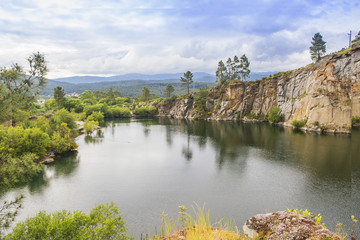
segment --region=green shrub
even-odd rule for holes
[[[102,112],[96,111],[98,112],[93,112],[92,114],[87,117],[87,121],[95,121],[99,123],[100,124],[104,122],[104,114]]]
[[[250,119],[261,120],[266,120],[266,116],[262,114],[260,114],[250,113],[246,115],[246,118]]]
[[[360,117],[356,116],[353,116],[352,119],[352,125],[359,124],[360,124]]]
[[[281,114],[281,109],[278,107],[276,106],[272,108],[271,107],[268,118],[269,121],[274,123],[283,122],[284,120],[284,116],[285,115]]]
[[[292,126],[298,129],[304,126],[305,126],[305,125],[307,121],[305,120],[295,120],[292,122]]]
[[[139,108],[135,108],[133,111],[134,114],[141,117],[153,116],[155,115],[157,111],[155,107],[148,107],[150,108],[142,107],[137,107]]]
[[[127,229],[118,209],[113,203],[104,205],[102,204],[91,209],[89,214],[78,210],[72,212],[64,210],[56,212],[52,214],[48,214],[43,211],[40,212],[35,216],[17,224],[11,233],[6,236],[5,240],[40,239],[117,239],[121,240],[132,239],[126,233]]]
[[[55,120],[57,125],[61,125],[61,123],[66,123],[67,125],[70,129],[74,129],[77,127],[75,123],[75,118],[74,114],[70,112],[65,109],[61,109],[55,112]]]
[[[37,154],[31,153],[26,153],[18,157],[14,157],[9,154],[0,153],[0,188],[5,189],[16,186],[18,184],[24,183],[31,179],[32,177],[37,175],[42,172],[43,168],[40,163],[37,162],[38,158]]]
[[[91,133],[98,127],[99,123],[96,121],[85,121],[84,124],[84,130],[85,130],[87,134]]]
[[[131,117],[131,110],[130,112],[129,108],[123,108],[119,106],[113,106],[109,108],[109,115],[108,113],[107,117],[122,118],[126,118]]]

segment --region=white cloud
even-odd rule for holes
[[[245,53],[250,58],[252,71],[268,71],[287,70],[300,67],[311,62],[308,49],[313,33],[321,32],[328,46],[328,52],[338,50],[347,44],[347,33],[350,29],[359,31],[360,8],[359,4],[348,1],[344,4],[340,1],[325,1],[321,4],[315,4],[310,1],[296,1],[291,4],[309,4],[307,13],[301,14],[291,7],[280,9],[278,14],[267,8],[282,3],[278,1],[264,1],[261,6],[257,0],[246,12],[246,5],[239,14],[231,8],[238,7],[236,1],[229,1],[230,7],[226,9],[213,9],[214,5],[224,7],[216,1],[202,1],[198,2],[170,0],[162,1],[156,0],[146,1],[140,0],[128,1],[64,0],[60,1],[50,0],[5,0],[0,7],[0,66],[8,65],[14,62],[25,64],[25,58],[34,52],[39,51],[45,54],[50,70],[49,77],[57,77],[73,75],[96,74],[104,75],[129,73],[130,72],[149,73],[197,71],[215,72],[219,60]],[[209,9],[199,9],[195,6],[207,6],[203,4],[209,4]]]

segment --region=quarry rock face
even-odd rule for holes
[[[351,131],[352,117],[360,117],[360,41],[345,53],[337,53],[326,56],[314,64],[292,71],[280,73],[254,81],[234,81],[212,88],[209,92],[206,114],[200,112],[197,107],[192,93],[188,98],[180,99],[169,99],[159,102],[158,115],[177,118],[221,120],[247,120],[246,115],[268,115],[271,108],[276,106],[280,108],[285,120],[284,125],[291,126],[294,120],[305,121],[305,130],[347,133]]]

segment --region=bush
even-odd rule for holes
[[[197,109],[201,112],[207,111],[206,110],[206,102],[208,98],[208,89],[206,88],[200,88],[199,93],[198,91],[195,95],[194,93],[194,99]]]
[[[134,108],[133,112],[136,116],[137,115],[141,117],[153,116],[155,115],[157,111],[155,107],[148,107],[150,108],[143,107],[139,107],[135,109]]]
[[[291,123],[293,124],[291,125],[297,129],[302,128],[304,125],[305,127],[305,125],[307,121],[305,120],[295,120]]]
[[[100,124],[96,121],[85,121],[84,124],[84,129],[87,134],[88,134],[92,133],[98,126]]]
[[[8,153],[14,157],[18,157],[26,153],[34,153],[39,157],[44,156],[50,146],[50,139],[49,135],[45,133],[38,128],[34,128],[24,129],[21,127],[10,127],[7,131],[6,135],[2,136],[4,140],[0,144],[0,148],[1,152]]]
[[[55,116],[55,120],[57,124],[57,125],[61,125],[61,123],[66,123],[67,125],[70,129],[74,129],[77,127],[75,122],[75,118],[74,114],[71,113],[65,109],[61,109],[57,111],[56,110]]]
[[[42,172],[43,169],[40,163],[37,162],[38,158],[37,154],[30,153],[26,153],[18,157],[14,157],[9,154],[0,153],[0,188],[4,189],[16,186],[18,184],[24,183],[31,179],[32,177],[37,175]]]
[[[127,108],[125,108],[125,109],[119,106],[114,106],[109,108],[109,113],[107,117],[122,118],[126,118],[131,117],[131,113],[129,109]]]
[[[266,120],[266,116],[262,114],[260,114],[250,113],[246,115],[246,118],[250,119],[261,120]]]
[[[284,116],[285,115],[281,114],[281,109],[278,107],[275,107],[271,108],[269,113],[268,120],[273,123],[283,122],[284,120]]]
[[[89,116],[87,117],[87,121],[95,121],[99,123],[100,124],[104,122],[104,114],[101,112],[94,112]]]
[[[356,116],[353,116],[352,119],[352,125],[359,124],[360,124],[360,117]]]
[[[89,215],[82,211],[69,211],[63,210],[52,214],[48,214],[43,211],[39,212],[35,217],[29,218],[23,222],[18,223],[13,230],[13,232],[7,235],[5,239],[7,240],[38,239],[120,239],[118,240],[132,239],[126,233],[127,229],[118,209],[113,203],[104,205],[102,204],[91,209]]]

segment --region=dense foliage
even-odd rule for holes
[[[18,223],[10,234],[5,237],[6,240],[23,240],[56,239],[60,240],[65,239],[116,239],[120,240],[133,239],[126,234],[127,229],[118,209],[113,203],[104,205],[102,204],[91,209],[89,215],[82,211],[69,211],[63,210],[52,214],[48,214],[42,211],[38,213],[35,217],[29,218],[23,222]]]
[[[270,109],[268,117],[268,120],[273,123],[283,122],[284,120],[284,116],[285,115],[281,114],[281,109],[278,107],[274,107]]]

